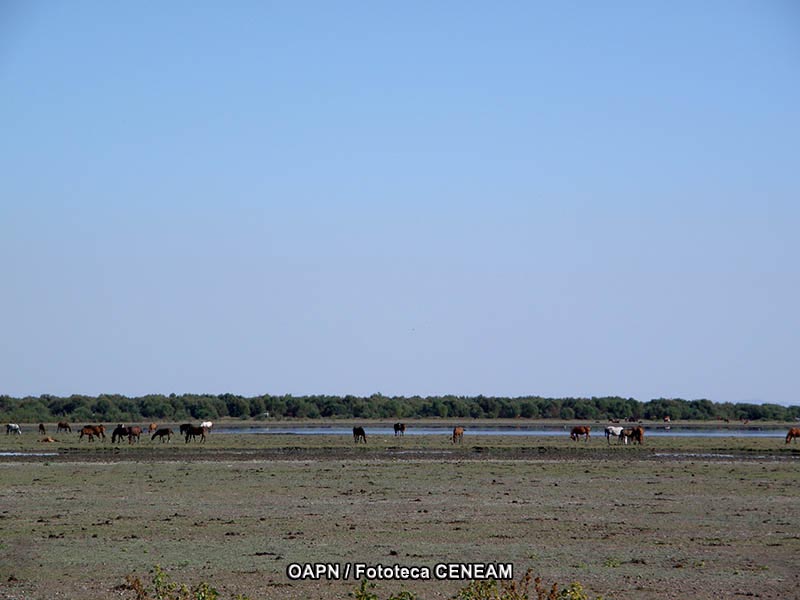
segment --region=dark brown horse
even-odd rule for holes
[[[67,422],[58,422],[57,425],[57,433],[59,433],[63,431],[70,432],[71,434],[71,428],[69,423]]]
[[[86,435],[91,443],[94,441],[94,437],[100,437],[105,441],[105,429],[102,424],[97,426],[91,425],[84,426],[81,430],[79,440],[81,439]]]
[[[575,441],[579,440],[580,436],[584,436],[584,440],[587,441],[590,437],[591,426],[576,426],[571,429],[570,438]]]
[[[363,427],[353,427],[353,436],[355,443],[362,441],[366,444],[366,436],[365,431]]]
[[[185,437],[185,442],[188,443],[190,438],[194,439],[198,436],[200,436],[200,441],[205,443],[206,435],[206,428],[196,426],[190,425],[183,430]]]
[[[461,425],[454,428],[452,435],[452,441],[455,445],[455,443],[462,443],[465,429]]]
[[[394,435],[396,436],[401,435],[399,436],[404,436],[404,435],[406,428],[405,424],[401,423],[395,423],[394,426]]]
[[[40,423],[38,426],[38,431],[40,435],[46,435],[46,430],[44,424]]]
[[[790,428],[786,436],[786,444],[790,443],[793,439],[800,438],[800,428]]]
[[[118,443],[123,437],[127,437],[129,434],[130,428],[121,424],[117,424],[119,425],[112,431],[112,443]]]
[[[151,442],[158,436],[163,444],[164,438],[165,436],[170,443],[173,432],[170,428],[160,428],[153,433],[151,437]]]

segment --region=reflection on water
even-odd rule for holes
[[[670,429],[661,428],[653,429],[646,428],[647,436],[665,437],[785,437],[785,431],[775,430],[680,429],[674,426]],[[307,426],[248,428],[215,428],[214,432],[221,434],[270,434],[293,435],[352,435],[352,428],[337,426],[311,425]],[[569,428],[553,428],[549,429],[503,426],[483,426],[474,428],[466,428],[467,434],[486,436],[563,436],[569,434]],[[431,426],[415,427],[407,425],[405,434],[409,436],[452,436],[452,427],[437,427]],[[371,427],[365,427],[366,434],[395,436],[392,427]],[[593,427],[594,437],[604,438],[604,427],[598,427],[596,433]]]
[[[24,452],[7,452],[3,451],[5,452],[0,452],[0,456],[7,456],[11,457],[22,456],[22,457],[27,456],[58,456],[58,453],[46,453]]]

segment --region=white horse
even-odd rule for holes
[[[13,433],[17,435],[21,435],[21,429],[19,425],[15,423],[8,423],[7,426],[6,431],[7,435],[11,434]]]
[[[613,436],[618,437],[620,442],[627,443],[627,437],[623,436],[623,432],[624,428],[622,427],[609,426],[605,428],[605,435],[607,439],[609,446],[610,444],[610,437]]]
[[[200,424],[200,427],[207,429],[209,429],[213,426],[213,422],[209,421],[205,421]]]

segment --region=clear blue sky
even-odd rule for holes
[[[793,0],[677,2],[56,2],[8,0],[0,4],[0,394],[123,393],[421,394],[675,397],[796,404],[800,327],[800,8]]]

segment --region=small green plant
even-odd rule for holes
[[[416,595],[409,591],[405,590],[401,590],[399,594],[390,596],[387,600],[416,600]]]
[[[207,583],[202,582],[190,588],[185,585],[179,585],[171,580],[166,571],[159,565],[155,565],[152,571],[152,581],[150,586],[144,584],[138,576],[130,575],[126,576],[126,584],[121,588],[135,593],[135,600],[220,600],[219,592]],[[233,600],[249,600],[246,596],[238,595]]]
[[[361,579],[359,588],[354,591],[349,593],[348,595],[356,600],[379,600],[378,596],[372,591],[376,586],[375,582],[365,579]]]
[[[483,581],[472,581],[458,592],[453,600],[591,600],[579,583],[573,583],[560,591],[558,584],[554,583],[549,586],[545,585],[540,577],[533,578],[529,569],[519,581],[498,582],[493,580]]]
[[[569,585],[569,586],[561,591],[558,596],[558,600],[590,600],[588,594],[583,589],[582,585],[576,582]]]

